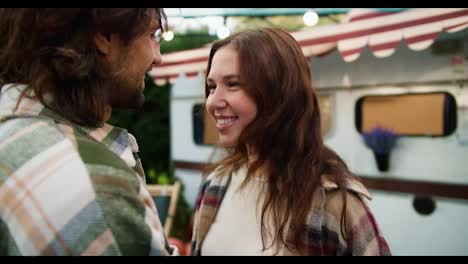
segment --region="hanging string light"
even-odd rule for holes
[[[174,32],[171,30],[167,30],[169,31],[164,32],[162,36],[165,41],[171,41],[174,37]]]
[[[230,29],[227,26],[227,22],[226,24],[227,17],[224,17],[224,22],[223,26],[222,26],[218,28],[216,33],[219,39],[223,39],[229,36],[231,33]]]
[[[319,17],[317,13],[312,9],[310,9],[304,14],[303,19],[304,23],[308,26],[313,26],[317,24],[319,19]]]

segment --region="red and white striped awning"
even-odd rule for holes
[[[320,26],[305,30],[292,33],[300,45],[306,57],[321,55],[331,51],[337,48],[345,61],[350,62],[357,59],[364,47],[368,46],[376,57],[386,57],[392,55],[403,38],[411,50],[423,50],[431,45],[440,32],[445,31],[450,33],[462,30],[468,27],[468,8],[427,8],[425,9],[411,9],[407,11],[396,13],[378,13],[370,9],[361,9],[351,10],[347,17],[347,22],[340,24]],[[165,54],[162,57],[163,63],[153,69],[150,73],[156,83],[161,84],[169,80],[172,84],[182,72],[188,77],[193,77],[206,70],[207,63],[210,49],[210,45],[201,48]]]

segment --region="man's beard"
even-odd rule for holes
[[[128,77],[123,74],[122,75],[116,76],[108,88],[109,103],[113,108],[134,109],[138,109],[142,107],[144,103],[145,97],[143,93],[143,87],[141,87],[142,83]]]

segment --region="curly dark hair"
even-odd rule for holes
[[[153,17],[159,22],[159,26],[162,32],[166,31],[167,23],[166,16],[162,8],[46,8],[42,9],[34,8],[0,8],[0,61],[0,85],[11,83],[28,84],[28,88],[24,92],[22,96],[30,96],[32,92],[46,106],[62,114],[78,124],[89,126],[98,126],[103,123],[107,101],[107,88],[110,84],[111,72],[98,58],[99,54],[94,42],[94,35],[99,32],[106,36],[117,34],[124,45],[128,45],[147,30]],[[50,95],[55,100],[44,100]]]

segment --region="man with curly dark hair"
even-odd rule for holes
[[[138,108],[144,103],[144,78],[147,71],[161,62],[159,34],[167,28],[166,16],[162,8],[77,8],[11,9],[1,8],[0,16],[0,204],[0,255],[177,255],[178,251],[168,244],[152,198],[145,186],[145,176],[137,154],[138,146],[134,137],[125,130],[106,124],[114,108]]]

